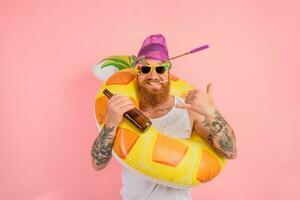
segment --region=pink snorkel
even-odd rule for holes
[[[198,52],[205,49],[209,48],[209,46],[208,45],[204,45],[199,47],[198,47],[190,51],[180,55],[170,58],[169,60],[172,60],[186,55]]]

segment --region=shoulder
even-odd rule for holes
[[[180,103],[184,103],[185,101],[185,99],[181,97],[177,96],[173,96],[175,99],[176,103],[179,102]]]
[[[188,110],[188,114],[192,125],[194,126],[196,123],[203,122],[205,119],[205,117],[201,115],[195,113],[194,111]]]

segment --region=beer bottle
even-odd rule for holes
[[[123,114],[123,117],[129,121],[137,128],[142,132],[144,132],[151,126],[152,122],[140,111],[136,108],[133,108]],[[110,98],[114,95],[107,89],[106,89],[102,92],[109,98]]]

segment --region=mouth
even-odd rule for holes
[[[160,82],[156,82],[150,81],[152,82],[146,82],[147,85],[154,86],[160,85]]]

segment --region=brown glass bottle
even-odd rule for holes
[[[140,111],[136,108],[134,108],[128,111],[123,114],[123,117],[128,120],[137,128],[142,132],[145,132],[151,125],[152,124],[150,120]],[[114,95],[107,89],[106,89],[102,92],[109,98],[110,98]]]

